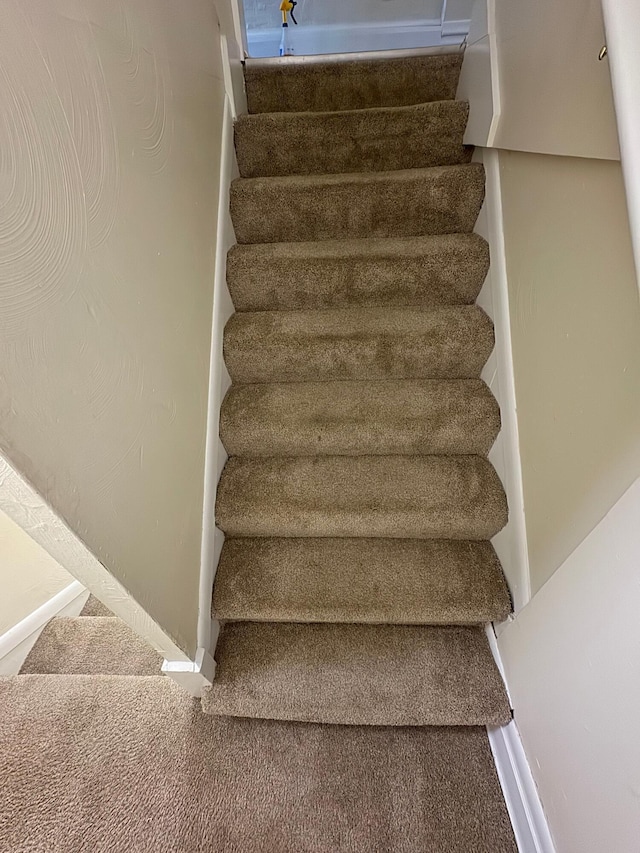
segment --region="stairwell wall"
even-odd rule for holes
[[[466,56],[458,95],[471,99],[470,142],[495,149],[484,153],[485,162],[498,161],[498,169],[488,170],[488,200],[501,211],[500,240],[491,240],[492,270],[503,267],[505,298],[510,310],[505,327],[511,342],[513,395],[518,440],[508,462],[520,470],[524,511],[524,543],[532,600],[516,602],[516,616],[497,627],[497,641],[518,728],[558,853],[637,850],[640,822],[637,800],[640,748],[637,727],[638,574],[640,547],[637,534],[640,472],[640,310],[625,195],[634,190],[627,177],[626,188],[614,141],[617,130],[609,93],[607,63],[596,61],[603,39],[600,4],[579,0],[562,5],[479,0],[486,22]]]
[[[0,511],[0,578],[2,583],[0,601],[0,636],[6,632],[73,582],[73,578],[39,545],[4,513]]]
[[[534,595],[640,475],[640,310],[620,163],[615,162],[501,151],[499,155],[512,344],[531,585]]]
[[[197,645],[205,457],[220,153],[224,103],[224,78],[217,21],[211,0],[122,0],[108,4],[87,0],[8,0],[0,5],[0,125],[2,224],[0,243],[0,361],[0,448],[7,460],[127,593],[180,649],[192,657]],[[83,566],[73,568],[80,580]]]

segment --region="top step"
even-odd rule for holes
[[[249,113],[263,113],[350,110],[413,105],[427,102],[455,99],[463,55],[462,50],[450,53],[441,53],[378,59],[362,58],[343,61],[306,59],[284,59],[278,62],[247,60],[245,66],[245,78]]]

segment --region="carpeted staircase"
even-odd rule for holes
[[[200,704],[160,674],[160,657],[92,597],[79,617],[52,619],[15,677],[0,679],[0,851],[46,853],[188,851],[194,853],[514,853],[516,848],[484,727],[509,721],[510,707],[481,626],[510,613],[508,589],[489,539],[507,522],[504,492],[486,457],[499,428],[499,408],[478,375],[493,346],[491,322],[474,304],[488,267],[488,247],[472,230],[483,196],[483,175],[461,144],[467,106],[454,101],[461,56],[453,54],[395,60],[246,66],[250,115],[237,121],[236,140],[242,177],[233,185],[231,205],[239,242],[227,259],[229,285],[237,312],[225,331],[225,358],[234,383],[223,404],[220,432],[230,457],[219,484],[216,521],[227,534],[214,587],[213,614],[222,621],[215,683]]]
[[[249,113],[236,121],[235,136],[240,176],[231,187],[231,212],[238,242],[228,256],[228,284],[237,311],[225,328],[224,356],[233,384],[222,406],[221,436],[229,456],[217,490],[216,523],[227,534],[214,587],[213,615],[224,623],[216,652],[217,678],[202,700],[206,712],[217,715],[362,725],[499,725],[510,721],[509,703],[484,632],[484,623],[503,620],[511,611],[508,590],[490,540],[508,521],[504,490],[486,456],[501,426],[498,406],[479,375],[494,345],[492,323],[475,302],[488,268],[488,246],[472,232],[484,195],[484,172],[462,143],[468,105],[454,100],[462,55],[450,54],[374,61],[247,63],[246,76]]]

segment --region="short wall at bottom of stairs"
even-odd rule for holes
[[[0,637],[0,676],[10,676],[18,673],[24,661],[47,623],[56,616],[75,616],[79,615],[89,596],[88,590],[78,581],[74,581],[19,622]]]
[[[337,24],[305,26],[302,20],[300,26],[290,25],[288,29],[295,56],[394,50],[444,46],[454,47],[460,45],[469,31],[469,20],[442,22],[438,19],[425,21],[404,21],[350,25]],[[282,34],[282,27],[261,29],[249,29],[247,35],[249,56],[254,58],[278,57]]]

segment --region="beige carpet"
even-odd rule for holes
[[[463,136],[468,116],[468,103],[454,101],[441,101],[411,106],[323,113],[278,113],[239,116],[235,126],[235,144],[241,177],[257,177],[293,174],[312,174],[420,168],[425,166],[450,165],[466,162],[470,159],[470,150],[463,145]]]
[[[479,379],[451,380],[424,380],[276,383],[237,385],[231,388],[224,401],[221,413],[220,434],[228,453],[235,456],[327,455],[452,454],[487,455],[500,429],[500,414],[496,401],[484,383]]]
[[[498,560],[489,542],[482,541],[352,538],[228,538],[224,544],[217,572],[213,603],[214,612],[223,620],[400,624],[481,624],[493,619],[505,619],[511,611],[509,594]]]
[[[386,59],[363,59],[355,55],[352,61],[339,63],[326,61],[321,57],[309,57],[303,64],[286,62],[276,65],[254,61],[247,62],[245,74],[249,113],[294,112],[363,109],[391,106],[399,106],[454,99],[463,56],[462,52],[453,49],[453,53]]]
[[[502,725],[511,721],[510,705],[481,627],[427,627],[400,625],[307,624],[260,622],[232,622],[225,625],[218,643],[218,662],[214,687],[204,689],[203,706],[205,712],[222,715],[297,720],[324,723],[362,725]]]
[[[477,728],[363,728],[208,717],[202,714],[198,704],[165,679],[103,676],[22,676],[0,680],[0,852],[8,853],[286,853],[515,853],[516,849],[484,730]]]
[[[235,313],[227,324],[224,337],[224,356],[231,377],[235,383],[406,379],[411,378],[477,378],[494,345],[493,326],[485,313],[476,305],[441,306],[430,310],[419,307],[356,308],[315,311],[284,311]]]
[[[227,257],[227,280],[236,310],[240,312],[277,310],[419,305],[429,307],[445,304],[465,304],[474,302],[485,279],[489,264],[488,245],[479,235],[467,233],[369,240],[365,239],[344,239],[309,242],[272,243],[234,246]]]
[[[501,426],[498,405],[480,376],[494,345],[493,323],[475,303],[489,266],[488,245],[473,230],[484,196],[484,171],[462,144],[469,105],[454,100],[462,54],[452,53],[388,59],[248,61],[245,70],[249,113],[236,121],[235,139],[241,176],[232,183],[230,209],[238,243],[228,254],[228,283],[236,311],[224,329],[224,359],[233,383],[221,407],[220,434],[229,456],[218,485],[215,519],[226,536],[213,594],[212,615],[226,622],[216,652],[217,676],[203,703],[209,713],[345,724],[497,724],[510,719],[508,700],[480,624],[508,616],[510,598],[491,540],[508,519],[505,491],[487,456]]]
[[[34,674],[60,674],[64,675],[87,674],[155,675],[160,673],[163,658],[150,647],[117,617],[83,615],[81,618],[65,617],[54,618],[47,624],[23,665],[20,672]]]
[[[234,180],[231,187],[231,213],[238,243],[259,243],[358,238],[419,236],[472,231],[484,198],[484,169],[479,163],[383,172],[251,178]]]
[[[81,612],[80,616],[102,616],[109,617],[114,615],[105,605],[94,596],[90,595]]]
[[[218,487],[216,517],[221,528],[233,536],[292,536],[488,539],[501,530],[507,519],[506,501],[499,479],[487,460],[478,456],[382,456],[267,457],[263,458],[232,457],[226,465]]]

